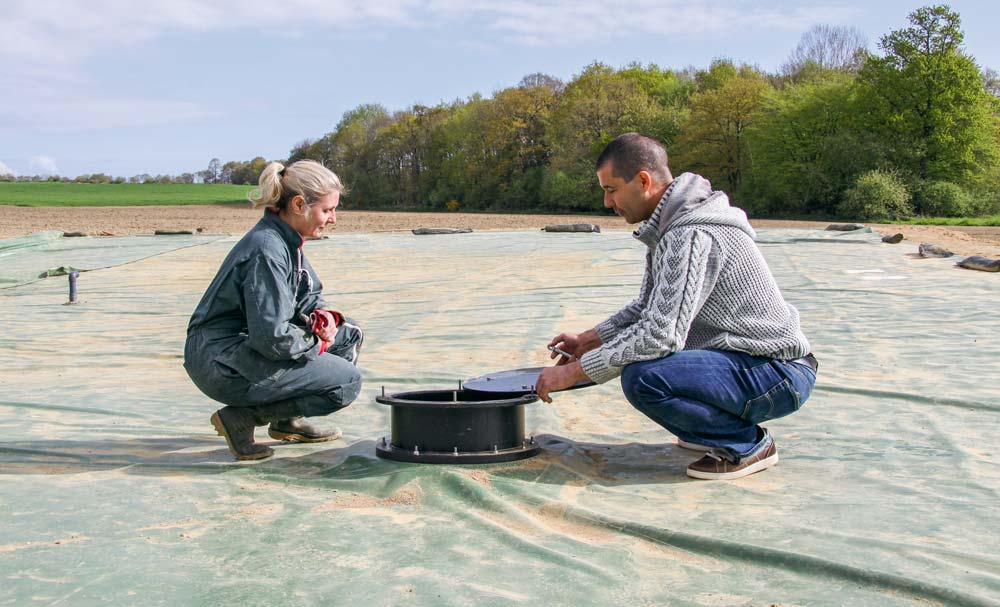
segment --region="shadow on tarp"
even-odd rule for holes
[[[347,445],[340,441],[322,444],[321,451],[316,451],[318,444],[294,445],[277,441],[258,441],[258,443],[276,448],[276,457],[258,461],[235,461],[222,438],[194,436],[178,436],[113,440],[44,440],[7,442],[0,446],[0,474],[70,475],[96,471],[120,470],[127,473],[150,476],[177,475],[180,471],[194,475],[215,474],[249,466],[272,468],[284,471],[290,478],[297,475],[315,477],[320,467],[328,477],[355,478],[368,475],[357,472],[365,469],[351,459],[367,459],[363,454],[369,453],[374,460],[374,440],[366,440]],[[385,474],[386,470],[372,470],[372,476]]]
[[[256,461],[236,461],[221,438],[187,436],[101,440],[51,440],[14,441],[0,445],[0,475],[68,475],[99,471],[120,470],[125,473],[152,476],[187,474],[195,475],[214,474],[248,466],[256,466],[259,472],[279,475],[289,479],[355,479],[383,476],[404,470],[442,470],[450,468],[481,469],[498,478],[562,486],[568,483],[608,486],[686,482],[685,467],[700,456],[671,443],[659,444],[627,443],[613,444],[579,441],[553,435],[541,435],[536,438],[543,451],[533,458],[506,463],[453,465],[401,463],[376,457],[374,440],[304,444],[291,444],[278,441],[257,441],[276,449],[274,458]]]

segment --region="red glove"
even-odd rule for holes
[[[344,318],[342,314],[336,311],[332,311],[317,309],[310,314],[311,327],[314,334],[318,334],[322,330],[328,328],[332,323],[335,328],[340,326],[344,323]],[[327,342],[321,340],[319,351],[321,355],[325,350],[327,346]]]

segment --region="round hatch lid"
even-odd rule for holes
[[[470,391],[487,393],[520,394],[531,394],[535,392],[535,386],[538,376],[545,367],[532,367],[508,370],[494,372],[466,380],[462,384],[463,389]],[[596,385],[588,379],[576,383],[566,390],[582,388]]]

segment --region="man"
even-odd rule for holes
[[[743,211],[730,205],[725,193],[713,190],[705,178],[689,173],[672,178],[665,149],[658,141],[633,132],[617,137],[603,150],[596,163],[597,178],[605,193],[603,203],[631,224],[640,224],[633,235],[648,247],[641,290],[635,300],[595,327],[580,334],[561,333],[549,343],[570,354],[542,372],[535,386],[540,399],[551,403],[551,394],[588,378],[600,384],[621,375],[622,391],[633,406],[679,438],[678,446],[706,453],[686,469],[689,476],[702,479],[736,479],[770,467],[779,461],[771,434],[757,424],[795,412],[811,393],[818,365],[801,330],[797,310],[785,302],[772,275],[754,241],[755,234]]]

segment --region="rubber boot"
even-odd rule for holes
[[[238,460],[253,460],[266,458],[273,455],[273,450],[266,446],[254,443],[254,426],[262,426],[272,422],[297,416],[301,413],[294,401],[283,401],[271,405],[248,407],[238,407],[226,406],[212,415],[211,420],[219,435],[224,437],[231,452]]]
[[[257,423],[254,407],[237,407],[227,406],[214,413],[211,417],[211,421],[218,434],[226,439],[228,448],[237,460],[253,460],[267,458],[273,456],[273,450],[267,446],[256,444],[254,440],[254,427],[263,423]]]
[[[287,419],[279,420],[271,422],[268,432],[269,436],[277,440],[310,443],[331,441],[339,438],[342,434],[341,430],[335,427],[324,429],[313,424],[304,417],[294,417]]]

